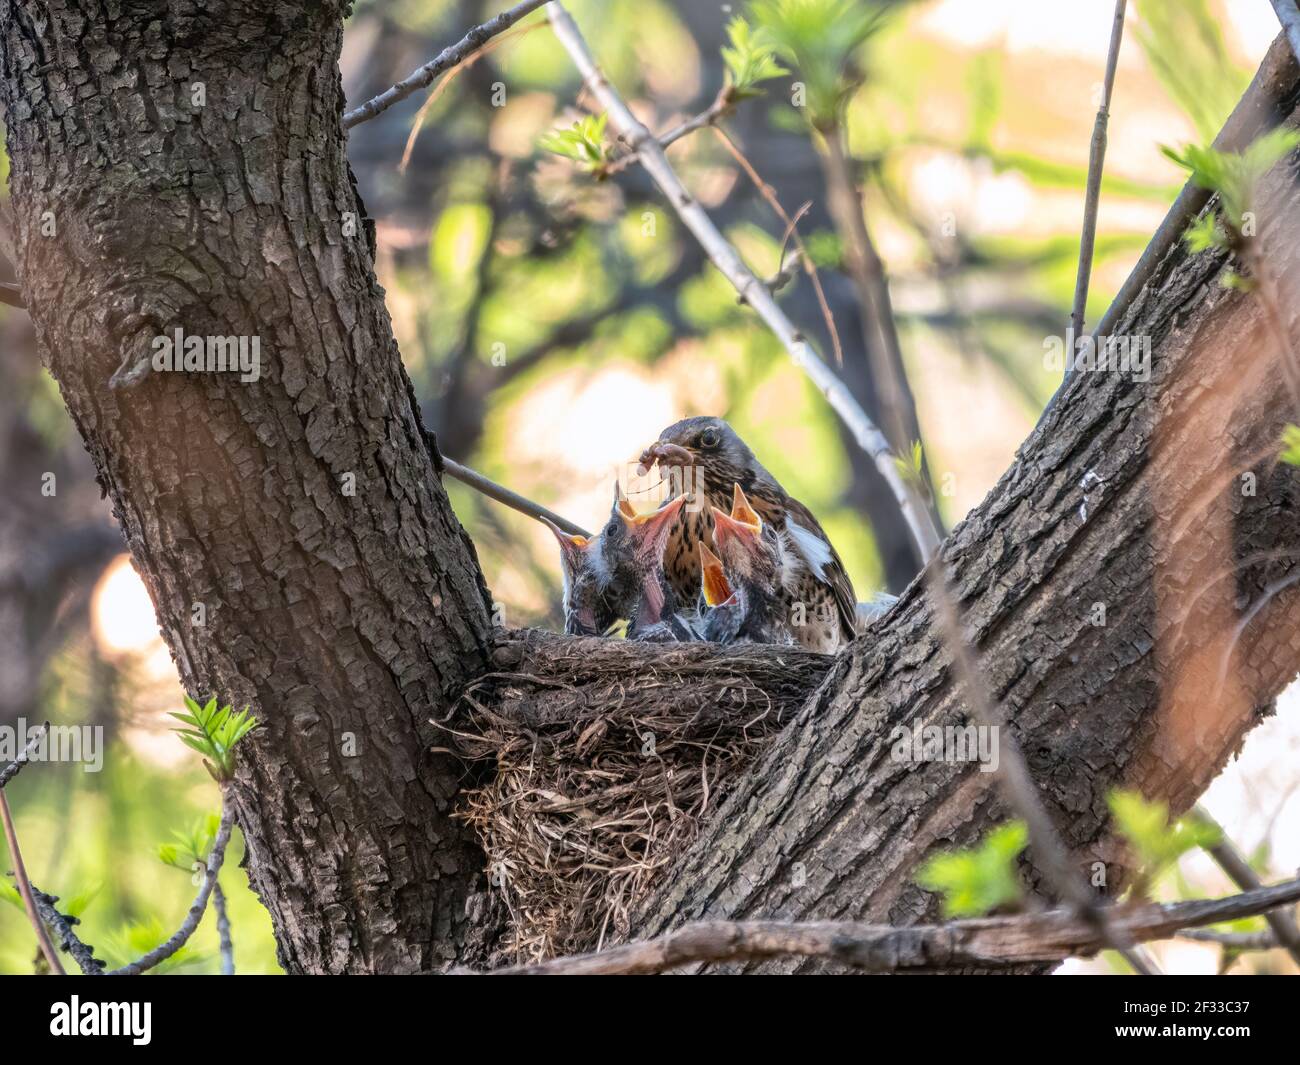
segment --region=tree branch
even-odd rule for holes
[[[492,481],[483,475],[444,456],[437,455],[435,459],[447,474],[484,495],[510,508],[535,519],[545,518],[564,531],[574,535],[590,537],[590,533],[574,523],[511,490]]]
[[[223,785],[223,806],[218,830],[205,865],[204,876],[197,895],[180,928],[162,944],[135,961],[111,971],[107,975],[139,975],[155,967],[175,954],[188,940],[197,929],[215,885],[233,829],[234,811],[225,787]]]
[[[13,865],[13,875],[28,918],[36,934],[41,951],[52,971],[60,975],[65,972],[40,917],[35,897],[23,860],[14,824],[4,788],[27,763],[36,746],[47,733],[50,724],[46,721],[31,737],[18,757],[0,773],[0,817]]]
[[[225,895],[218,880],[214,880],[212,899],[218,933],[222,975],[234,975],[235,971],[231,928]]]
[[[1106,148],[1109,111],[1122,39],[1127,0],[1116,0],[1114,19],[1103,85],[1102,97],[1097,111],[1091,145],[1079,258],[1072,315],[1070,321],[1072,343],[1067,345],[1070,355],[1074,354],[1073,341],[1082,335],[1095,246],[1096,229]],[[1071,372],[1071,364],[1067,361],[1065,375],[1067,380]]]
[[[41,951],[53,972],[59,975],[65,975],[65,971],[40,917],[22,857],[5,791],[0,788],[0,816],[13,866],[13,875],[28,918],[36,934]]]
[[[1212,145],[1219,151],[1241,151],[1261,133],[1276,126],[1282,114],[1289,113],[1295,101],[1297,88],[1297,61],[1284,38],[1279,37],[1271,47],[1246,93],[1231,114]],[[1188,181],[1093,332],[1093,336],[1108,336],[1133,305],[1166,256],[1179,242],[1188,225],[1211,199],[1212,191]]]
[[[435,78],[459,64],[479,49],[491,38],[510,28],[517,21],[542,6],[545,0],[524,0],[513,7],[471,30],[457,43],[448,47],[432,60],[418,68],[407,77],[359,107],[345,114],[342,123],[344,129],[349,129],[374,117],[432,83]]]
[[[496,971],[500,974],[553,975],[628,975],[657,973],[691,964],[757,960],[791,955],[829,959],[868,972],[937,971],[963,967],[1006,968],[1032,962],[1056,962],[1072,955],[1092,955],[1107,945],[1094,924],[1064,909],[1049,912],[899,928],[850,922],[718,921],[693,923],[657,939],[639,941],[597,952]],[[1300,899],[1300,878],[1277,885],[1224,898],[1137,907],[1113,908],[1112,927],[1135,942],[1167,938],[1182,929],[1250,916]]]
[[[94,957],[93,949],[79,939],[72,927],[80,921],[76,918],[64,915],[57,908],[58,897],[41,892],[33,883],[32,890],[37,909],[43,921],[54,930],[59,938],[61,948],[70,954],[77,963],[84,975],[102,975],[105,965],[102,961]]]

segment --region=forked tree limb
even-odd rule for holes
[[[1094,954],[1108,946],[1095,925],[1066,909],[1038,913],[899,928],[841,921],[711,921],[693,923],[655,939],[638,941],[596,952],[496,971],[501,974],[544,975],[627,975],[659,973],[691,964],[748,961],[794,956],[823,959],[860,970],[879,973],[931,972],[970,967],[996,969]],[[1254,915],[1300,900],[1300,878],[1274,886],[1219,899],[1110,909],[1110,924],[1134,943],[1167,938],[1182,930]]]
[[[164,942],[138,959],[111,971],[105,975],[140,975],[167,960],[183,947],[196,930],[217,882],[217,877],[224,860],[226,848],[230,840],[234,824],[234,810],[228,796],[228,786],[223,786],[223,804],[218,829],[204,866],[204,871],[197,895],[180,927]]]

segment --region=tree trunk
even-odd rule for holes
[[[113,16],[87,0],[0,3],[0,54],[23,287],[45,358],[98,469],[188,691],[252,706],[264,725],[247,744],[237,792],[252,882],[272,914],[283,965],[292,972],[411,971],[436,967],[456,956],[468,929],[464,903],[482,860],[466,829],[447,818],[462,768],[428,753],[431,717],[486,664],[490,631],[487,594],[472,550],[436,478],[390,327],[345,153],[338,65],[343,3],[159,2],[128,5]],[[187,335],[259,337],[262,375],[251,384],[230,373],[145,372],[133,388],[108,385],[148,370],[151,340],[181,327]]]

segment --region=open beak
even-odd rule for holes
[[[657,510],[644,514],[637,514],[626,499],[619,502],[618,511],[634,540],[638,556],[648,556],[656,558],[661,555],[669,533],[687,497],[679,495]]]
[[[735,540],[750,551],[758,544],[762,526],[758,516],[752,512],[754,521],[742,520],[715,507],[711,507],[714,523],[713,538],[715,550],[721,553],[729,540]]]
[[[667,466],[689,467],[695,464],[695,459],[692,453],[679,445],[657,441],[643,451],[639,460],[638,475],[645,476],[657,463]]]
[[[746,496],[739,484],[735,483],[733,487],[733,501],[731,513],[731,518],[736,521],[753,527],[755,533],[761,533],[762,521],[759,515],[752,509]]]
[[[551,531],[559,543],[564,560],[572,567],[577,568],[582,553],[590,543],[589,539],[582,536],[569,534],[544,517],[539,518]]]
[[[718,606],[729,600],[733,594],[720,559],[700,540],[698,548],[701,565],[702,590],[707,606],[712,607]]]

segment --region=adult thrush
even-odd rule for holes
[[[854,637],[857,602],[851,581],[829,538],[806,506],[790,496],[756,458],[751,450],[724,420],[713,417],[692,417],[670,425],[640,457],[642,473],[657,464],[675,490],[689,499],[669,534],[664,560],[668,582],[681,602],[700,587],[701,567],[698,544],[702,543],[715,551],[713,506],[724,511],[731,505],[734,486],[739,486],[765,524],[771,526],[780,550],[779,584],[775,592],[788,613],[790,626],[801,646],[831,654]]]

